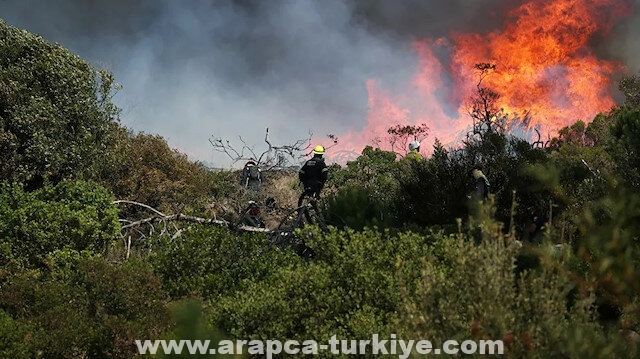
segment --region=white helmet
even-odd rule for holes
[[[409,150],[411,151],[416,149],[420,147],[420,144],[416,139],[409,144]]]

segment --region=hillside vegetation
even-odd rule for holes
[[[116,88],[113,76],[40,37],[0,22],[0,358],[129,358],[137,356],[135,339],[289,339],[326,341],[334,335],[341,339],[369,339],[373,336],[431,340],[437,348],[447,339],[504,340],[506,358],[640,358],[640,149],[640,77],[630,75],[619,84],[628,100],[586,122],[577,121],[544,145],[514,137],[489,121],[457,149],[447,149],[437,142],[432,155],[423,161],[397,161],[396,154],[367,146],[360,157],[344,166],[332,165],[324,195],[328,210],[342,219],[342,226],[325,231],[309,226],[297,233],[316,254],[312,261],[269,245],[264,233],[245,232],[218,223],[235,223],[250,199],[262,205],[271,196],[278,205],[262,214],[268,228],[276,228],[282,215],[294,207],[301,190],[294,172],[267,172],[264,186],[256,193],[242,188],[238,171],[213,172],[170,147],[161,136],[133,132],[119,124],[119,110],[110,102]],[[474,190],[472,170],[480,167],[487,176],[493,192],[483,204],[467,198]],[[157,215],[180,214],[219,222],[157,220],[123,231],[127,224]]]

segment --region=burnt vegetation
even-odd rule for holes
[[[255,150],[244,142],[236,149],[221,139],[212,138],[212,145],[239,160],[254,156],[264,166],[266,179],[258,191],[241,187],[239,171],[213,171],[170,148],[161,136],[133,132],[123,127],[111,98],[117,87],[112,76],[35,35],[0,23],[0,335],[0,358],[130,358],[136,355],[135,339],[329,339],[369,339],[372,334],[396,334],[403,339],[431,338],[436,348],[447,338],[504,340],[506,358],[584,357],[588,358],[639,357],[640,304],[640,93],[637,74],[619,83],[627,101],[605,113],[562,129],[554,139],[532,141],[512,136],[497,105],[498,95],[480,83],[468,109],[474,125],[460,148],[446,148],[436,139],[432,154],[422,161],[398,161],[398,153],[367,146],[355,161],[331,166],[321,209],[342,219],[339,226],[297,228],[294,234],[316,253],[312,260],[268,243],[282,216],[295,207],[300,192],[295,170],[268,171],[295,162],[308,148],[310,138],[279,146],[270,143],[267,131],[264,150]],[[428,136],[427,125],[390,128],[387,134],[398,149],[404,150],[407,141]],[[474,189],[472,170],[480,168],[491,183],[491,194],[485,202],[475,205],[466,198]],[[251,200],[260,206],[264,229],[242,225],[243,210]],[[493,69],[493,64],[478,64],[481,79]]]

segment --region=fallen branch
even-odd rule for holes
[[[120,219],[121,222],[126,223],[120,229],[125,230],[135,228],[147,224],[153,225],[154,222],[162,222],[165,226],[162,234],[166,233],[166,223],[174,221],[182,221],[202,224],[205,225],[216,225],[242,231],[258,233],[272,233],[273,231],[269,229],[255,227],[244,225],[235,225],[232,223],[225,220],[192,216],[179,213],[171,215],[167,215],[152,207],[145,204],[133,201],[123,200],[118,200],[113,202],[113,204],[129,204],[139,206],[148,209],[157,215],[150,217],[135,221],[131,221],[126,219]]]
[[[123,203],[126,204],[130,204],[140,206],[145,208],[161,216],[165,216],[163,213],[152,207],[142,203],[128,200],[117,200],[111,203],[114,204],[119,204]]]
[[[581,161],[590,172],[597,178],[601,180],[602,180],[602,177],[600,175],[598,170],[593,170],[589,164],[583,159],[581,159]]]

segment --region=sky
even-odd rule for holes
[[[367,123],[368,97],[366,82],[372,79],[391,92],[404,86],[415,74],[418,58],[412,44],[416,39],[445,37],[454,32],[486,33],[501,27],[505,11],[519,4],[521,0],[452,0],[430,1],[408,0],[209,0],[187,1],[165,0],[0,0],[0,17],[9,25],[25,29],[63,46],[97,67],[112,71],[121,87],[113,101],[122,109],[121,123],[133,130],[162,135],[172,147],[212,166],[227,167],[232,164],[225,155],[214,151],[209,138],[229,139],[237,148],[239,135],[258,152],[265,148],[263,141],[266,127],[274,144],[286,144],[313,134],[313,139],[323,139],[328,133],[337,135],[361,129]],[[616,24],[614,40],[593,44],[593,49],[603,57],[622,61],[633,73],[639,70],[640,46],[633,35],[640,33],[640,20],[634,15]]]

